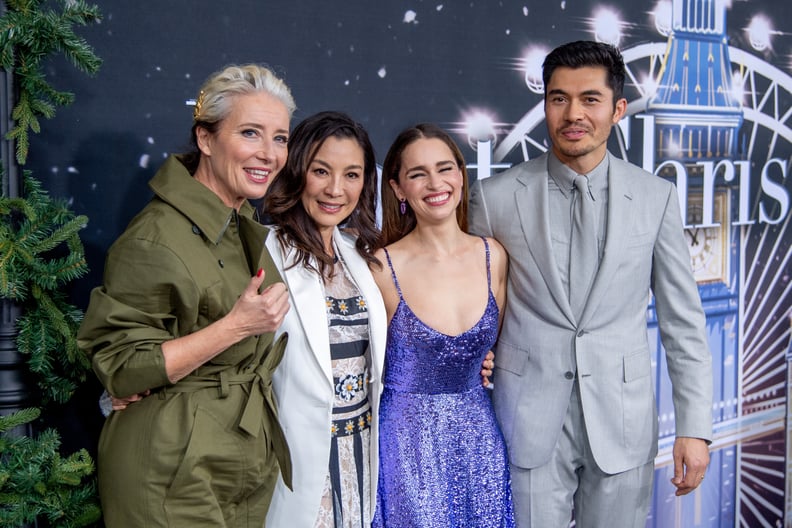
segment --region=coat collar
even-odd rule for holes
[[[203,233],[206,238],[215,244],[219,243],[229,225],[237,214],[236,210],[225,205],[215,193],[195,179],[187,170],[177,155],[171,155],[150,181],[149,186],[157,197],[169,204],[185,216]],[[239,216],[253,218],[254,210],[251,204],[245,200],[239,211]]]
[[[278,254],[284,279],[289,290],[292,301],[292,307],[298,318],[308,344],[318,364],[329,384],[333,383],[331,363],[327,313],[324,287],[318,274],[314,271],[309,270],[299,263],[291,267],[296,253],[293,247],[283,247],[278,240],[275,227],[267,241],[268,249]],[[377,325],[374,321],[385,321],[386,317],[380,293],[372,277],[367,264],[360,256],[355,248],[355,238],[341,233],[337,227],[332,235],[337,249],[355,283],[366,302],[369,315],[370,343],[372,346],[385,340],[385,325]],[[379,376],[379,365],[372,365],[377,371],[371,374]]]

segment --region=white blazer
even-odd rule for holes
[[[277,399],[279,419],[289,445],[293,470],[293,491],[288,490],[279,476],[266,521],[266,527],[312,528],[315,523],[329,465],[332,412],[334,393],[324,289],[319,276],[299,264],[290,268],[285,265],[293,262],[293,248],[281,248],[275,230],[271,230],[265,243],[288,288],[291,306],[277,334],[288,333],[288,342],[284,357],[273,376],[273,388]],[[355,250],[355,238],[336,229],[333,236],[338,251],[367,305],[369,321],[369,347],[371,358],[371,384],[369,394],[372,413],[371,442],[370,448],[371,502],[372,516],[375,504],[378,468],[378,406],[382,388],[381,379],[385,352],[387,319],[381,294],[365,262]]]

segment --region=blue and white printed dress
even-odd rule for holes
[[[326,282],[325,289],[333,379],[335,392],[331,430],[332,436],[329,468],[316,527],[351,528],[368,527],[372,505],[370,504],[370,441],[372,413],[368,395],[370,382],[369,328],[367,306],[358,289],[347,272],[342,259],[334,264],[333,277]]]

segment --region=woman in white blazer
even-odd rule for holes
[[[265,242],[289,290],[291,307],[278,333],[289,334],[284,357],[272,379],[279,410],[279,418],[290,449],[293,471],[293,491],[279,479],[267,517],[267,527],[370,527],[377,484],[377,415],[386,337],[386,315],[380,293],[368,268],[377,264],[371,250],[376,241],[375,208],[377,176],[373,149],[365,130],[343,113],[323,112],[305,119],[290,134],[288,163],[270,187],[263,206],[275,227]]]

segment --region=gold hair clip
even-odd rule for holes
[[[204,101],[205,95],[205,91],[201,90],[198,98],[195,103],[194,107],[193,118],[197,121],[201,113],[202,105]]]

